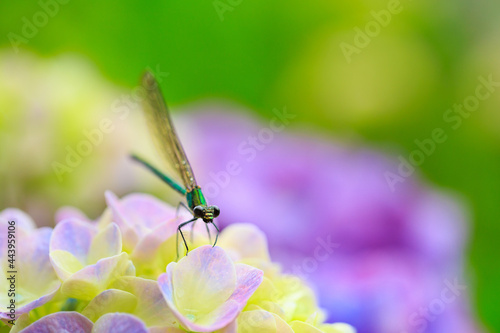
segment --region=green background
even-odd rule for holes
[[[417,148],[414,141],[429,138],[434,128],[444,128],[449,137],[418,169],[431,184],[460,193],[470,203],[473,223],[467,257],[473,305],[487,328],[500,332],[497,296],[500,292],[500,265],[494,263],[500,249],[498,240],[500,215],[500,173],[499,96],[495,95],[486,101],[455,132],[442,120],[445,110],[474,93],[478,76],[500,78],[498,39],[495,35],[498,6],[489,1],[401,1],[402,12],[398,14],[348,63],[341,53],[340,42],[354,43],[355,27],[362,28],[373,19],[370,12],[387,8],[387,1],[348,1],[250,0],[223,2],[231,8],[220,18],[212,1],[191,0],[175,1],[91,1],[71,0],[66,4],[60,4],[58,11],[22,48],[48,58],[69,51],[89,58],[109,80],[125,87],[134,87],[144,67],[160,65],[161,70],[171,73],[163,86],[167,98],[174,107],[208,97],[226,98],[247,106],[265,119],[272,117],[272,109],[285,105],[297,115],[295,126],[332,136],[359,139],[377,149],[407,156]],[[30,21],[42,6],[35,1],[1,1],[0,6],[0,49],[11,49],[8,33],[22,34],[24,16]]]

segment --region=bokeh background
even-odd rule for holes
[[[42,225],[52,225],[56,207],[73,204],[95,219],[104,209],[103,191],[109,189],[120,195],[133,191],[150,192],[173,203],[168,191],[152,177],[130,165],[126,155],[132,149],[139,149],[145,155],[154,156],[134,94],[140,74],[147,66],[163,73],[162,87],[191,152],[206,141],[190,128],[193,108],[210,124],[210,110],[223,108],[230,118],[237,115],[265,125],[276,115],[272,110],[286,108],[296,116],[285,129],[286,135],[300,134],[344,147],[365,147],[397,161],[399,156],[406,158],[419,147],[414,141],[429,139],[436,128],[445,128],[448,136],[416,169],[410,180],[450,194],[459,202],[468,225],[462,268],[467,282],[471,317],[486,331],[500,331],[497,296],[500,291],[500,266],[494,262],[500,248],[497,238],[500,227],[500,92],[494,92],[453,130],[443,118],[447,110],[474,94],[480,77],[500,81],[499,4],[493,1],[458,0],[445,2],[402,0],[389,21],[361,42],[358,31],[376,22],[373,12],[387,11],[393,1],[262,1],[258,0],[184,1],[66,1],[0,1],[0,135],[0,207],[15,206],[27,210]],[[98,128],[102,119],[110,119],[113,127],[74,168],[60,176],[54,170],[54,161],[63,162],[69,149],[75,149],[85,137],[85,132]],[[234,124],[217,114],[219,132],[234,130]],[[348,56],[343,52],[344,42],[358,48]],[[202,159],[195,164],[203,169]],[[312,167],[310,173],[322,173]]]

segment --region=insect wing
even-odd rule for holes
[[[144,99],[143,106],[149,129],[154,141],[156,148],[167,166],[171,166],[175,174],[182,182],[188,192],[197,186],[193,171],[187,158],[184,150],[179,140],[171,119],[169,112],[158,83],[151,72],[146,71],[142,78],[142,85],[146,93],[146,98]]]

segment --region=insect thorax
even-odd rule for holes
[[[197,206],[207,206],[207,204],[206,199],[205,199],[200,187],[199,186],[186,193],[186,198],[188,206],[192,209]]]

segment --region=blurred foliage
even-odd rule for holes
[[[174,106],[205,98],[221,97],[236,101],[257,111],[265,119],[270,118],[272,109],[286,106],[297,115],[295,126],[334,136],[359,137],[374,147],[405,156],[417,148],[414,141],[429,138],[433,129],[448,126],[443,120],[444,111],[474,93],[478,76],[500,78],[498,23],[498,2],[456,0],[452,2],[418,1],[400,1],[403,8],[359,54],[354,54],[350,63],[346,61],[339,46],[341,42],[353,43],[356,27],[364,28],[373,18],[370,12],[387,8],[388,1],[373,0],[337,1],[232,1],[222,19],[211,1],[84,1],[70,0],[65,4],[60,4],[56,14],[20,47],[48,57],[68,52],[80,54],[92,60],[108,79],[123,86],[134,87],[142,70],[149,65],[171,73],[163,85],[168,101]],[[490,260],[500,249],[496,238],[500,230],[500,144],[500,91],[487,100],[455,131],[447,131],[449,137],[419,168],[432,183],[460,192],[471,202],[473,222],[469,272],[474,285],[469,289],[477,291],[473,301],[485,326],[500,332],[500,319],[497,315],[496,296],[500,291],[500,267]],[[0,3],[0,48],[11,48],[8,33],[22,34],[24,16],[30,21],[42,8],[37,1],[4,2]]]

